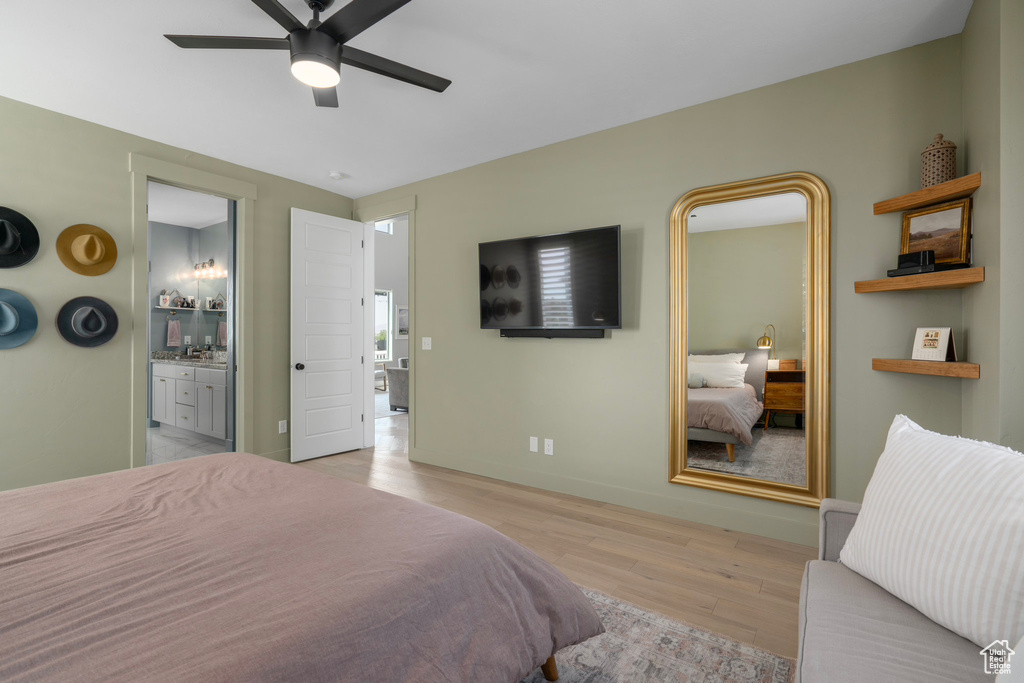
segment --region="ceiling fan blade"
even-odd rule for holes
[[[403,6],[412,0],[352,0],[319,26],[318,29],[334,37],[339,43],[343,44]]]
[[[336,108],[340,105],[336,88],[312,88],[315,102],[317,107],[325,107]]]
[[[362,69],[414,85],[438,92],[442,92],[451,84],[450,80],[413,68],[391,60],[347,46],[343,46],[340,63]]]
[[[256,49],[289,50],[289,41],[283,38],[240,37],[228,36],[164,35],[169,40],[182,48],[201,49]]]
[[[282,5],[276,0],[251,0],[256,5],[272,18],[287,31],[291,33],[292,31],[306,28],[303,24]]]

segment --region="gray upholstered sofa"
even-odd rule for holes
[[[400,368],[387,368],[387,375],[389,391],[389,400],[391,410],[405,409],[407,412],[409,405],[409,362],[408,358],[399,358]]]
[[[937,624],[909,605],[838,562],[839,554],[853,526],[861,505],[827,498],[820,507],[819,560],[807,563],[801,589],[799,623],[799,655],[797,663],[797,683],[927,682],[946,681],[961,683],[992,681],[994,677],[984,674],[982,657],[975,644]]]

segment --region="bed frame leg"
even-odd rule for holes
[[[552,656],[540,667],[546,681],[557,681],[559,677],[555,657]]]
[[[727,442],[726,447],[727,449],[729,462],[735,462],[735,445]]]

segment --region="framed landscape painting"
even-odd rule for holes
[[[966,198],[942,204],[909,211],[903,214],[903,221],[901,245],[901,254],[930,250],[935,252],[935,263],[969,264],[970,260],[971,218],[971,198]]]

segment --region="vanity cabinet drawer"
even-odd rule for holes
[[[174,375],[175,379],[180,380],[195,381],[195,368],[180,366],[170,366],[174,368]]]
[[[208,375],[207,383],[224,386],[226,385],[226,378],[227,372],[223,370],[217,370],[211,369],[207,371]]]
[[[191,406],[196,406],[196,384],[195,382],[178,379],[175,383],[176,394],[175,395],[175,403]]]
[[[152,368],[152,373],[154,377],[173,378],[171,379],[178,377],[177,372],[178,366],[166,364],[153,364]]]
[[[202,383],[216,385],[226,385],[226,371],[202,368],[195,368],[195,380],[197,384]]]
[[[176,404],[175,409],[175,413],[176,419],[174,424],[177,428],[195,431],[196,415],[196,407],[187,405]]]

